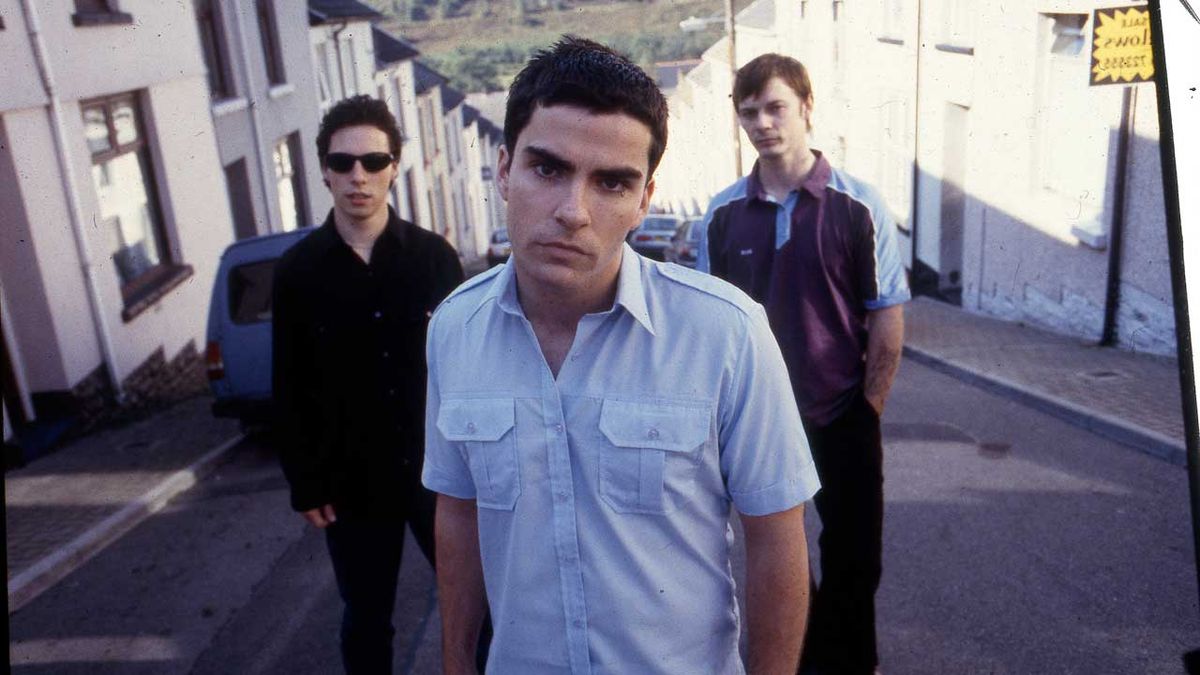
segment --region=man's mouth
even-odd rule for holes
[[[540,242],[539,246],[549,249],[554,252],[575,255],[587,255],[587,251],[579,247],[570,244],[559,242]]]

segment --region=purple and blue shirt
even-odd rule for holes
[[[707,236],[702,238],[696,267],[729,281],[764,305],[789,370],[793,389],[802,416],[821,427],[837,418],[863,390],[868,312],[907,302],[912,297],[900,257],[895,223],[879,194],[871,187],[832,167],[822,153],[815,151],[816,162],[805,181],[780,203],[763,189],[756,164],[752,172],[715,196],[704,219]]]

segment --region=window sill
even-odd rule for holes
[[[295,90],[294,84],[290,83],[285,83],[271,86],[268,93],[270,98],[274,100],[292,94]]]
[[[121,315],[124,322],[128,323],[153,306],[175,288],[180,285],[194,274],[194,268],[190,265],[172,265],[163,267],[161,271],[151,272],[156,278],[148,280],[145,287],[126,299],[126,305]]]
[[[935,49],[943,52],[974,56],[974,48],[970,47],[944,43],[940,44],[936,44]]]
[[[904,45],[904,40],[900,38],[890,37],[878,37],[877,41],[881,43],[895,45]]]
[[[77,12],[72,15],[72,21],[75,26],[80,27],[107,25],[129,25],[133,23],[133,18],[131,14],[123,12]]]
[[[230,98],[212,103],[212,114],[217,117],[248,108],[248,100],[244,97]]]

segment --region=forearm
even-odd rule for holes
[[[797,668],[807,620],[809,600],[809,579],[807,546],[803,525],[803,504],[783,513],[759,517],[741,517],[746,537],[746,574],[747,616],[749,636],[748,671],[751,675],[795,674]]]
[[[447,675],[462,673],[475,673],[475,653],[485,612],[486,599],[478,541],[478,528],[475,502],[439,495],[435,523],[437,582],[442,623],[443,672]]]
[[[904,331],[903,305],[896,305],[882,309],[873,311],[868,314],[868,342],[865,362],[866,370],[864,389],[865,397],[881,412],[897,372],[902,354]]]

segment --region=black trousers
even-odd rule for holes
[[[409,527],[424,556],[435,570],[434,519],[437,496],[421,487],[411,487],[408,503],[402,513],[383,517],[360,517],[338,514],[338,520],[326,529],[326,539],[338,587],[344,606],[340,635],[343,664],[348,675],[390,675],[393,671],[393,641],[395,630],[392,621],[398,578],[403,551],[405,525]],[[477,653],[477,667],[484,672],[492,631],[489,617],[484,624]]]
[[[805,419],[805,427],[822,487],[813,499],[822,523],[822,531],[819,537],[821,580],[812,597],[808,630],[802,657],[802,671],[826,674],[870,674],[878,663],[876,640],[874,598],[881,576],[883,501],[882,449],[879,417],[861,394],[849,409],[831,423],[818,428]]]

